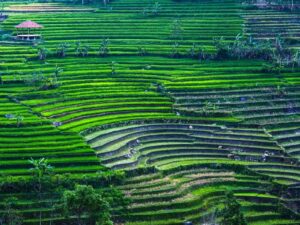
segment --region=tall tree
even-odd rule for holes
[[[18,199],[14,197],[10,197],[10,198],[5,199],[3,203],[3,209],[4,209],[0,216],[0,224],[9,225],[21,225],[23,222],[22,214],[17,210],[17,207],[16,203]]]
[[[57,55],[57,56],[61,57],[65,57],[66,55],[66,53],[69,47],[69,44],[65,42],[60,44],[59,44],[56,51]]]
[[[44,47],[38,47],[38,52],[37,52],[39,60],[45,60],[47,57],[49,51]]]
[[[95,190],[92,186],[82,185],[76,185],[73,191],[68,190],[63,193],[62,204],[65,212],[67,216],[76,216],[76,225],[85,225],[87,220],[88,221],[93,224],[102,225],[111,225],[113,224],[110,218],[110,206],[108,202],[104,199],[102,195]],[[83,218],[87,219],[85,222]]]
[[[57,84],[59,78],[61,73],[63,72],[63,69],[56,64],[56,65],[53,75],[54,82]]]
[[[30,169],[33,173],[34,179],[36,180],[35,191],[36,191],[38,196],[39,202],[41,202],[42,198],[43,189],[44,185],[42,185],[46,183],[46,180],[45,180],[52,172],[53,167],[49,165],[48,161],[44,158],[38,159],[36,160],[31,158],[29,161],[29,162],[33,167]],[[40,211],[39,216],[39,224],[41,225],[42,223],[42,211]]]
[[[245,219],[241,211],[241,206],[238,202],[234,196],[232,192],[227,192],[229,193],[226,193],[225,207],[222,213],[223,217],[221,221],[221,225],[245,225],[247,224]]]
[[[182,27],[181,21],[178,19],[174,19],[172,24],[171,25],[171,32],[170,37],[173,39],[182,39],[183,28]]]
[[[109,44],[110,42],[108,38],[104,38],[101,42],[100,44],[99,51],[99,55],[102,56],[107,56],[109,52]]]

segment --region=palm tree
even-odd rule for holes
[[[292,64],[293,70],[295,66],[300,66],[300,50],[298,50],[298,52],[297,50],[293,56],[292,60]]]
[[[44,47],[38,47],[38,56],[39,60],[45,60],[47,56],[48,52],[48,50]]]
[[[79,41],[78,40],[75,44],[75,52],[78,57],[80,55],[81,47],[81,42]]]
[[[17,127],[20,127],[22,122],[24,119],[24,118],[21,114],[17,114],[15,118],[16,118],[17,123]]]
[[[99,51],[99,55],[102,56],[107,56],[109,52],[109,48],[108,47],[109,43],[110,43],[108,38],[104,38],[100,44]]]
[[[172,47],[172,50],[171,57],[176,58],[180,56],[179,47],[179,43],[177,42],[175,42]]]
[[[102,0],[104,6],[106,6],[109,2],[110,4],[110,0]]]
[[[183,29],[181,23],[182,22],[178,19],[174,19],[172,24],[171,27],[171,33],[170,37],[173,39],[182,39],[182,35]]]
[[[193,58],[197,55],[197,47],[195,43],[194,42],[192,46],[189,50],[189,55],[192,59]]]
[[[147,52],[145,48],[140,46],[139,46],[137,50],[138,51],[138,55],[141,56],[143,56],[147,55]]]
[[[6,115],[5,117],[10,120],[16,120],[16,123],[17,127],[20,127],[22,122],[24,119],[24,117],[20,114],[19,113],[15,115],[13,114],[6,114]]]
[[[159,2],[155,2],[152,9],[152,13],[155,17],[156,16],[158,15],[160,10],[161,10],[161,6]]]
[[[88,54],[90,47],[88,45],[84,45],[83,47],[82,45],[81,52],[81,56],[84,57],[88,56]]]
[[[69,45],[65,42],[60,44],[59,44],[57,48],[57,52],[56,50],[58,56],[61,57],[65,57],[66,55],[66,53],[68,49]]]
[[[114,61],[112,61],[111,64],[111,74],[114,75],[118,72],[116,72],[116,67],[117,63]]]
[[[75,51],[77,56],[81,56],[84,57],[88,55],[89,48],[90,47],[86,45],[82,45],[81,42],[79,42],[79,41],[75,43]]]
[[[53,80],[55,85],[57,85],[58,81],[58,79],[60,76],[60,75],[63,71],[62,67],[61,69],[56,63],[56,65],[53,76]]]
[[[40,203],[42,199],[43,184],[45,176],[50,175],[53,169],[53,167],[49,165],[47,159],[43,158],[35,160],[36,159],[31,158],[29,161],[29,163],[34,167],[29,170],[33,171],[33,174],[37,181],[37,184],[35,189],[38,195],[39,201]],[[42,211],[40,211],[39,218],[39,224],[41,225],[42,223]]]

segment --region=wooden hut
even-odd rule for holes
[[[27,41],[34,40],[42,39],[40,38],[42,37],[40,32],[43,27],[43,26],[35,22],[28,20],[26,21],[25,21],[16,26],[15,25],[17,35],[16,36],[17,39],[20,40],[29,40]]]

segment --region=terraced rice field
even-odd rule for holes
[[[1,174],[6,175],[26,176],[31,173],[28,161],[31,157],[37,158],[46,157],[55,167],[55,171],[58,173],[76,173],[81,174],[92,173],[102,168],[101,167],[93,152],[85,143],[83,143],[78,135],[70,133],[63,133],[54,128],[49,122],[43,120],[31,113],[27,107],[12,102],[3,96],[0,99],[1,103],[0,112],[1,117],[0,140],[1,151],[0,155],[1,161]],[[5,116],[11,114],[20,114],[26,119],[21,124],[18,128],[15,120],[6,119]]]
[[[249,212],[246,216],[247,220],[254,224],[261,224],[261,217],[268,218],[273,218],[275,223],[270,221],[268,224],[277,224],[281,223],[294,224],[298,222],[282,219],[280,215],[274,213],[275,209],[274,204],[277,200],[275,196],[264,194],[266,187],[270,184],[251,176],[241,176],[232,172],[222,169],[216,169],[206,168],[205,165],[196,169],[189,169],[179,172],[166,171],[162,174],[156,173],[144,176],[137,176],[128,180],[122,187],[125,192],[132,197],[134,203],[130,209],[133,222],[128,224],[182,224],[182,220],[191,220],[203,223],[209,217],[209,213],[213,212],[214,207],[222,204],[225,189],[231,189],[242,204],[244,210]],[[139,221],[146,218],[148,222],[141,222]]]
[[[143,9],[149,5],[149,1],[119,1],[112,3],[111,8],[100,9],[95,13],[59,13],[51,14],[39,13],[17,14],[5,21],[3,25],[5,29],[13,31],[13,26],[28,18],[44,25],[43,34],[45,41],[45,46],[54,51],[60,42],[67,42],[74,45],[74,42],[79,41],[89,45],[91,49],[90,54],[97,52],[102,38],[110,38],[110,43],[111,54],[118,55],[137,55],[137,51],[138,47],[144,47],[148,53],[159,55],[167,55],[171,54],[172,46],[176,40],[169,39],[172,33],[171,27],[175,18],[179,18],[182,24],[183,33],[179,39],[181,51],[186,51],[195,43],[200,46],[209,51],[213,51],[213,37],[225,36],[227,40],[234,39],[236,33],[240,33],[242,20],[238,15],[239,5],[233,1],[228,1],[223,5],[217,8],[214,7],[214,3],[209,5],[205,3],[174,4],[168,0],[160,1],[162,10],[161,15],[155,18],[142,16]],[[20,60],[24,59],[24,48],[20,52],[18,47],[11,47],[8,51],[14,51],[14,57],[10,59],[5,50],[1,49],[3,60]],[[25,50],[27,58],[36,55],[34,49],[30,50]],[[226,18],[226,20],[219,20],[220,17]],[[74,52],[71,46],[69,50]]]
[[[29,5],[27,4],[21,3],[17,4],[14,2],[12,2],[11,5],[7,5],[9,6],[5,8],[6,11],[11,12],[17,13],[20,12],[20,13],[29,12],[91,12],[96,10],[91,7],[87,7],[75,5],[69,6],[64,4],[52,3],[45,4],[33,3]]]
[[[209,222],[224,205],[226,191],[231,190],[242,206],[242,211],[250,225],[266,225],[300,224],[299,214],[300,178],[300,112],[299,68],[283,69],[281,73],[266,73],[264,69],[266,62],[258,60],[200,60],[188,58],[188,52],[194,43],[206,52],[215,53],[214,38],[223,36],[229,43],[240,33],[260,38],[273,38],[275,34],[281,33],[290,40],[293,47],[298,48],[298,14],[273,11],[249,10],[235,0],[179,2],[160,0],[161,10],[157,16],[146,16],[142,14],[144,8],[149,6],[149,0],[115,0],[106,7],[83,7],[61,4],[49,4],[11,5],[8,19],[2,23],[2,32],[13,32],[13,27],[24,20],[30,19],[42,24],[44,41],[40,45],[51,51],[45,61],[37,60],[37,46],[26,43],[14,43],[0,42],[0,104],[0,168],[3,176],[26,177],[30,174],[28,159],[46,157],[55,168],[56,173],[69,173],[78,180],[105,168],[126,171],[126,181],[118,187],[132,199],[126,225],[176,225],[188,220],[200,225]],[[25,218],[25,224],[38,224],[38,210],[43,210],[45,223],[62,224],[66,220],[61,217],[54,219],[48,203],[57,200],[57,196],[49,196],[41,201],[25,192],[20,194],[18,206]],[[57,67],[62,69],[58,76],[59,87],[45,90],[29,85],[27,81],[37,76],[52,78]],[[170,37],[174,18],[179,18],[182,28],[181,38],[176,39]],[[99,57],[98,52],[102,38],[109,38],[109,56]],[[76,56],[75,45],[78,41],[89,46],[88,57]],[[55,53],[57,46],[64,42],[68,44],[65,58],[57,57]],[[180,59],[170,58],[176,41],[179,45]],[[9,115],[21,115],[23,119],[20,124]],[[138,52],[139,47],[145,48],[148,54],[141,56]],[[278,208],[282,205],[290,210],[287,215]],[[270,20],[276,16],[276,24]],[[10,193],[0,193],[1,197]]]
[[[173,95],[176,103],[173,105],[179,110],[189,112],[195,112],[201,114],[209,113],[216,114],[233,115],[244,120],[243,123],[250,124],[265,125],[286,123],[299,121],[299,89],[294,86],[283,86],[282,88],[274,87],[262,87],[238,89],[226,89],[198,92],[194,91],[188,92],[174,92]],[[207,111],[202,110],[206,107]]]
[[[293,48],[299,49],[300,32],[299,28],[300,22],[299,12],[291,12],[289,11],[285,12],[274,10],[268,9],[252,10],[250,9],[245,11],[244,18],[246,22],[245,24],[244,31],[246,35],[261,39],[273,39],[279,35],[287,40]]]

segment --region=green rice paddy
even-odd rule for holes
[[[14,26],[25,20],[32,20],[43,25],[43,42],[37,45],[10,41],[0,41],[0,162],[1,176],[26,177],[30,175],[29,158],[47,158],[58,174],[68,173],[71,177],[79,179],[103,169],[122,170],[127,174],[124,184],[117,186],[132,199],[125,225],[178,225],[190,220],[197,224],[204,224],[216,210],[224,208],[225,192],[231,190],[240,203],[247,222],[252,225],[262,225],[299,224],[300,159],[300,68],[283,69],[281,73],[267,73],[264,69],[266,62],[259,60],[201,60],[190,58],[189,53],[193,45],[207,53],[212,53],[216,51],[213,39],[223,37],[228,42],[232,42],[238,33],[259,38],[273,38],[280,32],[289,39],[291,48],[297,49],[299,44],[299,15],[270,10],[248,9],[237,0],[208,0],[180,2],[169,0],[158,0],[162,8],[157,16],[144,16],[142,10],[155,2],[143,0],[115,0],[106,7],[83,7],[52,3],[21,4],[8,3],[9,18],[1,23],[1,32],[15,34]],[[57,196],[49,196],[41,202],[25,191],[19,194],[18,210],[25,216],[25,224],[38,224],[37,212],[43,210],[45,224],[61,224],[67,219],[53,217],[47,201],[57,201]],[[28,83],[38,76],[52,80],[57,68],[62,69],[57,78],[59,86],[55,88],[43,89]],[[101,41],[109,37],[109,55],[103,58],[98,54]],[[179,21],[182,30],[179,38],[172,38],[172,25],[175,19]],[[76,41],[88,47],[88,55],[83,57],[76,55]],[[60,43],[67,43],[66,57],[57,57],[56,51]],[[38,46],[43,46],[49,50],[46,60],[38,60]],[[181,58],[171,57],[175,42]],[[279,204],[287,208],[288,216],[278,209]],[[14,194],[0,191],[0,199]],[[279,187],[289,194],[283,194],[275,191],[274,187]],[[10,115],[18,115],[22,117],[20,124]],[[146,55],[140,55],[139,48],[145,49]],[[272,32],[266,31],[266,27],[271,27]]]

